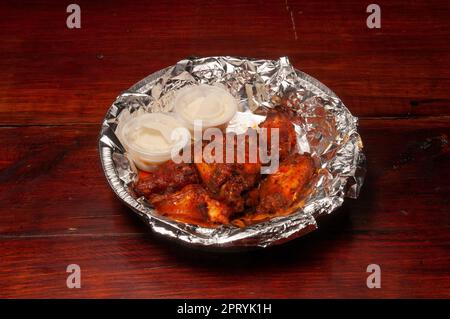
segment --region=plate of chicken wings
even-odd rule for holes
[[[262,60],[232,57],[189,58],[151,75],[136,84],[117,98],[105,116],[99,138],[99,149],[102,166],[110,186],[120,199],[141,216],[154,232],[191,246],[198,246],[220,248],[265,247],[284,242],[303,235],[317,228],[317,217],[334,212],[346,197],[356,198],[362,185],[365,171],[361,140],[357,130],[357,121],[334,93],[319,81],[294,68],[286,57],[275,60]],[[193,87],[197,90],[200,86],[216,86],[234,98],[237,106],[232,120],[213,127],[215,134],[191,134],[175,152],[167,132],[180,118],[174,111],[174,103],[181,92]],[[223,97],[218,98],[201,92],[187,101],[184,107],[193,117],[218,118],[224,108]],[[127,139],[123,128],[125,124],[150,113],[163,114],[138,128],[133,125]],[[172,157],[160,159],[168,144],[171,148]],[[144,158],[146,147],[151,150],[152,157]],[[183,160],[175,159],[172,154],[182,155]],[[140,150],[140,159],[132,154]],[[174,120],[166,120],[165,115],[173,116]],[[191,126],[185,132],[192,133]]]
[[[240,164],[237,160],[216,162],[209,160],[202,151],[199,161],[182,162],[178,164],[171,160],[166,161],[151,172],[139,170],[138,176],[132,187],[137,196],[143,196],[156,210],[160,214],[178,221],[208,227],[214,227],[231,224],[238,227],[242,227],[288,213],[290,208],[307,192],[307,188],[316,171],[315,163],[309,153],[300,154],[296,146],[297,139],[294,124],[295,119],[286,112],[280,111],[284,106],[279,105],[257,127],[266,128],[268,133],[272,129],[278,129],[279,164],[277,169],[270,173],[261,174],[262,163],[257,160],[253,163],[244,160]],[[252,136],[257,141],[259,136],[257,131],[254,135],[246,134],[244,139],[230,132],[221,142],[225,145],[227,136],[232,141],[236,158],[239,146],[243,146],[244,159],[249,159],[250,146]],[[197,142],[208,146],[207,141],[202,140]],[[240,140],[243,145],[239,145]]]

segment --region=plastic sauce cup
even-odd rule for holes
[[[201,120],[202,125],[202,129],[213,127],[217,127],[221,129],[225,129],[229,122],[237,112],[238,106],[237,100],[226,90],[216,86],[202,84],[195,86],[189,86],[181,89],[177,94],[174,101],[174,110],[181,123],[192,131],[194,128],[194,120]]]
[[[188,130],[178,121],[172,116],[162,113],[147,113],[130,119],[123,126],[120,133],[122,143],[127,151],[129,157],[140,170],[150,171],[154,170],[157,166],[170,159],[173,151],[179,151],[190,142],[190,135]]]

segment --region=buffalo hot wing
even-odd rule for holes
[[[222,203],[212,198],[204,188],[198,184],[192,184],[186,186],[180,190],[173,193],[162,195],[157,195],[150,197],[150,201],[156,209],[161,215],[170,217],[176,220],[189,223],[201,225],[210,225],[225,224],[229,223],[229,218],[231,211],[229,207]]]
[[[241,135],[242,139],[233,134],[227,134],[220,142],[225,150],[227,146],[227,138],[229,139],[228,148],[233,151],[231,161],[226,158],[226,152],[222,152],[221,163],[213,162],[209,157],[214,155],[203,152],[200,158],[196,158],[195,165],[199,173],[201,179],[206,188],[214,198],[223,202],[229,206],[234,213],[242,212],[245,208],[245,202],[244,193],[254,187],[261,177],[260,171],[261,165],[257,157],[251,161],[249,155],[250,143],[257,143],[257,136],[256,131],[251,134]],[[244,155],[241,161],[238,161],[238,154],[239,150],[238,145],[239,140],[245,146],[244,151]]]

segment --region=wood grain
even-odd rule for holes
[[[0,297],[72,298],[83,297],[156,298],[187,297],[370,298],[450,298],[450,145],[450,61],[450,4],[446,1],[377,1],[382,9],[382,29],[368,29],[365,24],[367,2],[356,0],[332,2],[312,1],[151,1],[131,2],[114,0],[107,2],[77,1],[82,9],[82,29],[69,31],[65,25],[67,4],[57,1],[1,1],[0,9],[4,18],[0,20],[0,209]],[[368,173],[360,198],[346,201],[337,213],[320,221],[319,230],[285,245],[261,251],[223,254],[187,249],[151,234],[139,219],[114,196],[106,182],[99,161],[97,138],[103,116],[117,95],[145,76],[191,55],[233,55],[272,58],[287,55],[296,67],[317,78],[334,90],[354,114],[360,117],[361,134],[365,145]],[[78,263],[82,270],[82,289],[66,289],[66,265]],[[366,267],[372,263],[380,264],[382,271],[382,289],[368,289]]]
[[[0,296],[47,297],[209,297],[422,297],[450,297],[450,258],[448,253],[450,248],[449,180],[450,149],[448,142],[449,120],[368,120],[361,120],[361,133],[365,143],[368,160],[368,176],[359,200],[348,200],[338,214],[320,223],[320,231],[285,246],[246,254],[224,254],[195,252],[155,237],[136,217],[115,198],[105,180],[97,160],[96,140],[98,127],[94,125],[80,125],[76,127],[22,127],[1,129],[0,134],[8,152],[1,157],[1,210],[6,212],[0,215],[0,249],[2,256],[0,276],[3,286]],[[65,267],[71,263],[78,263],[83,269],[83,287],[79,292],[65,288]],[[366,268],[369,263],[381,264],[383,271],[383,289],[379,291],[370,290],[365,286]]]
[[[365,24],[367,3],[359,0],[329,2],[280,0],[240,2],[216,1],[176,1],[142,2],[110,1],[106,6],[103,2],[77,1],[82,9],[82,29],[68,30],[65,24],[65,4],[57,1],[21,1],[21,6],[13,1],[2,1],[1,12],[9,18],[0,20],[0,67],[5,77],[0,84],[0,124],[37,124],[98,123],[118,94],[149,74],[189,56],[233,55],[272,58],[288,55],[296,67],[318,78],[336,92],[357,116],[390,116],[449,115],[450,59],[449,43],[450,33],[450,5],[445,1],[422,1],[395,3],[388,1],[377,2],[383,9],[382,29],[368,29]]]

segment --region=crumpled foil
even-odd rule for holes
[[[112,189],[122,201],[140,215],[144,221],[154,232],[189,245],[222,249],[228,248],[237,249],[248,247],[265,247],[287,241],[303,235],[317,228],[316,218],[331,213],[341,206],[345,197],[356,198],[364,181],[365,169],[365,158],[362,152],[363,145],[357,130],[357,120],[331,90],[314,78],[294,68],[286,56],[276,60],[262,60],[223,56],[218,57],[190,58],[180,61],[175,65],[159,71],[148,76],[117,97],[105,116],[99,138],[99,149],[101,161],[106,177]],[[310,192],[299,207],[291,215],[276,217],[270,220],[242,228],[227,225],[216,228],[207,228],[178,222],[161,216],[142,198],[137,198],[129,188],[129,184],[136,176],[136,168],[128,158],[117,134],[121,124],[127,118],[143,112],[170,111],[172,107],[172,101],[177,90],[187,85],[202,83],[226,87],[239,101],[239,113],[230,123],[228,129],[237,132],[244,132],[247,127],[255,126],[262,121],[267,110],[274,107],[278,98],[288,94],[292,103],[296,105],[296,113],[300,120],[295,124],[300,152],[310,152],[320,170],[313,182]]]

